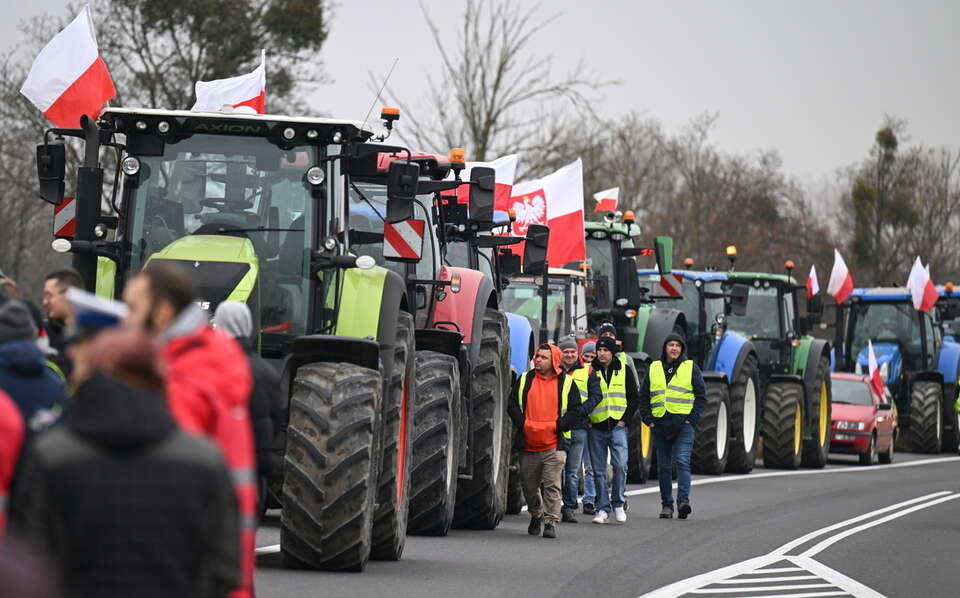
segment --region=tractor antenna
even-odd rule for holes
[[[366,115],[360,128],[363,129],[371,113],[376,105],[398,62],[399,58],[395,58],[391,67],[375,97]]]

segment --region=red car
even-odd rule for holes
[[[877,462],[888,463],[893,462],[895,441],[898,432],[896,411],[887,390],[882,397],[876,393],[866,375],[842,373],[832,373],[832,393],[831,452],[858,454],[862,465],[871,465]]]

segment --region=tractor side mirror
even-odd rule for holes
[[[729,312],[737,316],[745,316],[746,312],[749,294],[749,290],[746,286],[734,284],[730,290],[726,306]]]
[[[384,222],[383,245],[383,255],[385,260],[397,262],[419,262],[422,257],[426,224],[426,220],[414,219],[408,219],[397,222],[391,222],[388,216],[388,221]]]
[[[940,309],[941,320],[946,321],[954,320],[960,317],[960,302],[954,301],[950,301]]]
[[[471,168],[470,177],[469,204],[470,208],[470,219],[479,222],[492,222],[494,209],[495,171],[494,168],[480,167]]]
[[[672,262],[673,246],[672,237],[666,236],[656,236],[654,242],[654,249],[659,273],[663,275],[670,274],[672,270]]]
[[[497,261],[500,272],[503,276],[510,277],[520,274],[521,270],[521,257],[518,255],[508,251],[502,251],[497,254]]]
[[[65,191],[65,167],[66,163],[65,146],[61,143],[37,145],[37,168],[41,199],[49,203],[57,206],[62,203]]]
[[[523,265],[523,273],[533,275],[546,274],[547,267],[547,251],[549,239],[549,227],[543,225],[531,224],[528,228],[524,250]]]
[[[427,305],[427,288],[423,285],[417,285],[415,291],[416,310],[421,310],[426,309]]]
[[[821,320],[824,307],[823,297],[819,294],[807,300],[807,320],[811,325],[819,323]]]
[[[643,301],[643,299],[640,289],[640,284],[635,261],[631,258],[627,257],[621,259],[617,275],[619,296],[616,301],[617,306],[629,309],[637,309]]]
[[[386,221],[394,223],[411,219],[413,215],[413,202],[416,197],[420,168],[418,163],[397,160],[391,163],[388,170],[387,191],[387,212]]]

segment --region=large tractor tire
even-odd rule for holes
[[[343,363],[312,363],[298,368],[290,401],[282,492],[282,508],[280,544],[286,567],[361,571],[369,559],[380,453],[382,377],[378,371]]]
[[[372,533],[371,559],[379,560],[399,560],[404,549],[408,520],[411,423],[410,419],[411,405],[416,396],[416,378],[413,316],[407,312],[400,311],[398,317],[393,363],[383,401],[383,435],[381,469],[378,485],[377,504]]]
[[[417,535],[446,536],[452,523],[457,487],[460,438],[461,397],[458,361],[455,357],[432,351],[416,351],[416,370],[417,392],[414,404],[409,517],[407,533]]]
[[[944,422],[943,429],[941,450],[944,452],[955,453],[960,449],[960,413],[955,410],[955,403],[957,396],[957,385],[950,384],[945,387],[947,393],[942,401],[943,409],[942,421]],[[946,422],[951,422],[951,428],[947,429]]]
[[[729,389],[725,380],[707,379],[705,383],[706,387],[706,405],[696,426],[691,465],[693,473],[719,475],[723,473],[726,467],[729,454],[730,435],[729,430]]]
[[[803,408],[803,388],[801,384],[789,382],[771,382],[767,388],[764,401],[763,418],[763,460],[765,468],[788,469],[796,469],[800,466],[802,458],[802,437],[804,417]]]
[[[904,449],[914,452],[931,454],[940,452],[942,429],[942,386],[934,381],[921,381],[912,383],[910,394],[910,407],[908,423],[903,432]]]
[[[649,480],[652,472],[653,446],[652,430],[636,417],[628,429],[628,450],[627,483],[642,484]]]
[[[810,397],[808,419],[811,438],[803,440],[803,452],[801,464],[803,467],[822,468],[826,465],[829,453],[831,438],[832,395],[829,373],[829,359],[825,356],[821,356],[813,386],[814,394]]]
[[[525,503],[520,476],[519,467],[519,451],[513,450],[511,454],[509,470],[507,500],[505,514],[512,515],[520,514]]]
[[[504,362],[509,363],[506,320],[502,312],[487,307],[483,319],[479,360],[473,369],[469,397],[473,412],[470,431],[472,439],[472,479],[463,479],[458,483],[454,527],[473,529],[494,529],[502,519],[506,506],[512,427],[507,420],[505,401],[508,394],[509,370],[504,369]]]
[[[726,471],[734,473],[749,473],[753,469],[756,460],[761,410],[758,361],[755,355],[751,354],[746,357],[730,387],[730,424],[731,436]]]

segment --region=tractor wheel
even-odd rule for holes
[[[523,507],[526,503],[523,495],[519,469],[519,451],[513,450],[511,454],[509,469],[507,500],[505,514],[512,515],[520,514]]]
[[[788,382],[771,382],[767,388],[764,402],[763,419],[763,460],[765,468],[794,469],[800,467],[802,456],[802,438],[804,417],[803,408],[803,387],[799,384]]]
[[[751,354],[746,357],[730,387],[730,423],[731,437],[726,471],[734,473],[749,473],[753,469],[756,459],[761,411],[759,388],[759,371],[757,357]]]
[[[641,422],[638,416],[628,428],[628,457],[627,482],[642,484],[650,479],[652,471],[653,445],[651,428]]]
[[[291,401],[285,453],[280,544],[286,567],[362,571],[370,555],[372,527],[375,505],[381,419],[382,377],[378,371],[343,363],[311,363],[297,369]]]
[[[473,369],[469,397],[473,412],[470,431],[471,453],[473,457],[472,479],[463,479],[458,483],[454,527],[474,529],[494,529],[505,514],[510,453],[512,438],[511,427],[507,421],[505,401],[508,395],[509,370],[504,368],[504,362],[509,363],[506,320],[503,313],[487,307],[483,320],[479,360]]]
[[[941,446],[942,420],[942,388],[939,383],[930,381],[916,381],[911,385],[910,404],[908,423],[904,430],[904,443],[906,450],[921,453],[938,453]]]
[[[955,401],[957,397],[957,385],[946,385],[947,393],[943,402],[943,414],[942,419],[943,423],[942,444],[941,451],[946,452],[953,453],[957,452],[960,447],[960,413],[955,410]],[[950,428],[945,424],[950,423]]]
[[[831,437],[831,421],[832,407],[831,388],[829,374],[829,359],[823,355],[819,360],[817,373],[814,383],[815,394],[810,397],[808,419],[810,426],[811,438],[803,441],[802,467],[822,468],[826,465],[829,452]]]
[[[717,380],[706,380],[706,405],[696,426],[691,468],[694,473],[717,475],[722,474],[725,470],[729,453],[729,390],[725,381]]]
[[[409,480],[411,427],[410,422],[411,403],[416,397],[414,336],[414,324],[412,315],[401,310],[398,316],[393,363],[383,401],[383,437],[381,467],[378,486],[377,509],[374,518],[371,544],[371,558],[377,560],[400,560],[405,544],[409,502]]]
[[[418,535],[446,536],[452,523],[457,484],[460,438],[460,413],[461,403],[459,365],[455,357],[432,351],[417,351],[416,356],[417,394],[414,403],[410,497],[408,533]]]

